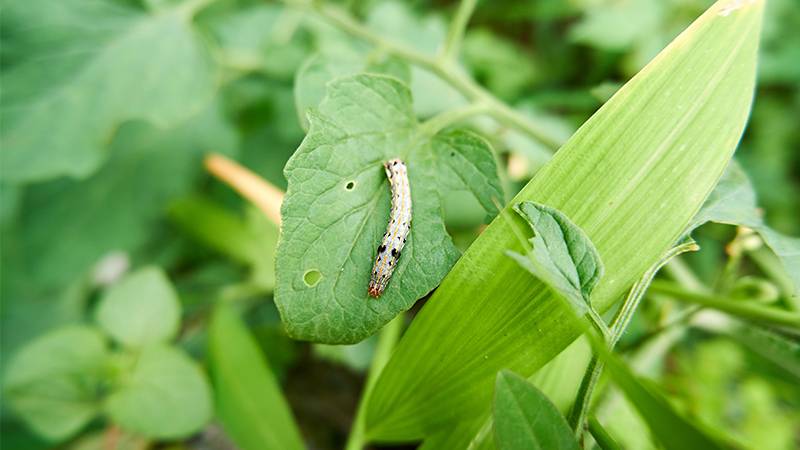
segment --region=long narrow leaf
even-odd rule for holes
[[[305,448],[286,402],[281,393],[280,388],[255,342],[242,322],[229,307],[222,305],[215,312],[210,328],[209,342],[215,389],[217,414],[226,431],[241,450],[288,450]]]
[[[759,2],[720,2],[714,5],[592,116],[511,203],[531,200],[559,209],[581,227],[595,244],[607,271],[592,295],[595,308],[604,312],[677,240],[723,172],[739,140],[750,110],[763,3]],[[565,318],[569,313],[559,300],[503,253],[506,249],[523,251],[513,229],[524,229],[523,222],[507,208],[465,253],[412,324],[380,378],[372,396],[367,415],[367,434],[381,440],[415,440],[457,421],[480,414],[489,408],[494,374],[503,367],[528,376],[565,348],[579,333]]]

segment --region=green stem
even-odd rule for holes
[[[649,289],[653,292],[667,295],[676,300],[719,310],[747,320],[752,320],[796,328],[800,326],[800,314],[779,309],[765,306],[739,299],[734,299],[687,290],[682,287],[666,281],[656,280],[651,285]]]
[[[365,433],[365,420],[366,408],[373,388],[377,381],[380,374],[384,367],[388,362],[392,352],[399,338],[402,328],[405,315],[401,314],[384,326],[380,333],[378,343],[369,369],[362,396],[358,405],[355,419],[346,446],[346,450],[358,450],[363,449],[367,442],[367,437]]]
[[[764,245],[752,250],[747,250],[747,255],[759,268],[759,269],[777,285],[782,295],[787,299],[787,303],[796,311],[800,311],[800,296],[793,296],[794,286],[792,281],[779,259],[770,251]]]
[[[495,97],[460,70],[456,64],[430,56],[403,45],[385,39],[360,23],[338,7],[326,4],[299,0],[284,0],[286,4],[311,11],[330,24],[351,35],[367,42],[398,58],[432,73],[446,82],[473,103],[482,103],[487,105],[487,114],[499,122],[520,131],[554,151],[560,147],[561,143],[558,139],[551,136],[528,117],[516,111]]]
[[[469,118],[486,113],[489,108],[485,103],[474,103],[463,107],[446,111],[433,117],[422,123],[421,127],[424,132],[430,135],[434,135],[443,129],[456,123],[461,122]]]
[[[676,256],[687,251],[694,251],[698,249],[697,245],[692,241],[676,246],[663,255],[652,267],[645,272],[640,280],[632,287],[619,310],[618,310],[606,335],[606,342],[608,350],[613,350],[629,325],[640,302],[656,274],[664,265]],[[580,440],[592,396],[603,369],[603,364],[595,353],[588,365],[577,394],[576,400],[568,417],[568,421],[576,433],[576,437]]]
[[[588,422],[590,432],[595,441],[602,450],[621,450],[620,446],[599,422],[595,417],[591,417]]]
[[[448,34],[440,53],[440,59],[443,61],[452,61],[456,59],[459,53],[467,25],[477,3],[477,0],[462,0],[448,30]]]

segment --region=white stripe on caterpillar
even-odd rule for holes
[[[386,231],[378,248],[375,262],[371,274],[368,290],[370,296],[376,298],[380,297],[387,285],[396,267],[410,230],[412,218],[412,207],[410,187],[408,177],[407,168],[404,162],[399,159],[392,159],[384,163],[384,168],[390,184],[391,194],[391,207],[390,218]]]

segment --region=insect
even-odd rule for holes
[[[406,163],[399,159],[392,159],[384,163],[384,169],[389,181],[391,193],[391,204],[390,219],[378,249],[369,284],[368,293],[371,297],[379,298],[385,289],[399,260],[401,252],[406,242],[410,230],[412,218],[412,205],[410,188]]]

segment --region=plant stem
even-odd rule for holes
[[[724,297],[691,291],[669,282],[657,280],[650,285],[650,291],[670,296],[673,299],[719,310],[741,318],[796,328],[800,326],[800,314],[771,307],[767,307],[744,300]]]
[[[763,245],[755,249],[747,249],[747,255],[759,268],[759,269],[777,285],[782,295],[787,299],[787,303],[796,311],[800,311],[800,296],[795,297],[793,294],[794,288],[793,283],[779,259]]]
[[[440,59],[445,62],[455,60],[458,56],[467,25],[477,3],[477,0],[461,0],[455,15],[452,20],[448,30],[448,34],[440,53]]]
[[[432,73],[446,82],[473,103],[482,103],[487,105],[487,114],[499,122],[520,131],[554,151],[560,147],[561,143],[558,139],[551,136],[528,117],[508,106],[463,73],[454,62],[439,59],[425,54],[401,44],[389,41],[358,22],[351,16],[337,7],[328,4],[298,0],[284,0],[287,5],[303,8],[315,13],[330,24],[351,35],[372,44],[389,54]]]
[[[223,181],[256,206],[275,224],[280,225],[281,221],[280,209],[284,195],[282,191],[254,173],[233,161],[221,155],[211,153],[204,160],[204,164],[208,172]]]
[[[595,417],[591,417],[588,422],[590,432],[595,441],[602,450],[620,450],[621,448],[619,444],[615,441]]]
[[[391,321],[380,331],[379,340],[368,373],[351,431],[346,444],[346,450],[361,450],[367,442],[367,437],[365,434],[365,419],[366,407],[373,388],[377,381],[380,374],[384,367],[388,362],[392,352],[399,338],[402,328],[404,320],[404,314],[400,314]]]
[[[628,326],[643,296],[658,271],[668,262],[676,256],[687,251],[693,251],[698,249],[697,245],[692,241],[677,246],[671,249],[650,268],[645,272],[640,280],[632,287],[620,308],[613,319],[611,327],[606,336],[606,345],[609,350],[613,350]],[[593,354],[579,388],[575,403],[568,417],[568,421],[576,433],[576,437],[580,440],[592,395],[603,369],[603,364],[595,354]]]
[[[442,129],[464,120],[488,112],[489,106],[483,103],[473,103],[466,106],[446,111],[431,118],[423,122],[421,126],[424,132],[431,135],[435,134]]]

